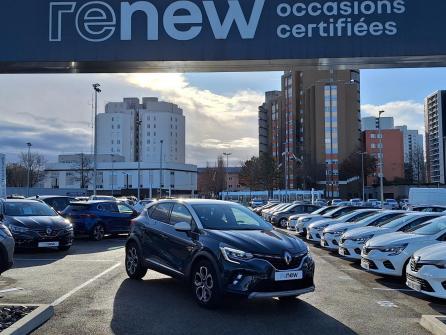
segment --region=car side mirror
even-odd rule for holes
[[[179,222],[174,225],[174,229],[177,231],[182,232],[191,232],[192,230],[192,228],[190,224],[186,222]]]

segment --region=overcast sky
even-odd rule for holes
[[[90,152],[92,139],[92,83],[97,82],[101,83],[103,91],[99,98],[99,112],[103,111],[106,102],[119,101],[124,97],[156,96],[163,100],[178,104],[183,109],[186,116],[186,162],[201,165],[215,161],[217,155],[225,151],[233,152],[232,164],[236,165],[258,152],[257,110],[264,98],[264,91],[280,89],[280,72],[263,73],[156,74],[36,75],[0,75],[0,153],[6,153],[9,161],[17,159],[18,153],[26,150],[26,143],[31,141],[34,150],[47,155],[49,160],[55,160],[58,154],[67,153]],[[375,115],[380,108],[386,110],[388,116],[394,116],[396,125],[406,124],[411,128],[423,131],[424,126],[423,111],[423,100],[426,95],[438,89],[446,89],[446,68],[431,69],[366,70],[361,72],[361,100],[363,115]]]

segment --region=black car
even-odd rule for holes
[[[314,291],[314,262],[305,243],[296,237],[277,230],[246,208],[235,203],[212,200],[162,200],[147,207],[139,217],[133,220],[130,235],[126,245],[126,257],[125,262],[127,274],[133,279],[142,279],[149,268],[176,278],[184,279],[190,286],[194,297],[200,306],[215,307],[220,303],[225,292],[252,298],[278,297],[282,300],[293,299],[297,296]]]
[[[4,225],[8,227],[14,237],[16,248],[57,248],[65,251],[69,249],[73,242],[73,228],[72,224],[57,213],[54,209],[43,203],[32,200],[0,200],[0,220]]]
[[[74,197],[62,196],[46,195],[48,196],[38,196],[27,199],[31,199],[41,201],[45,203],[51,207],[59,213],[60,213],[72,202],[77,200]]]

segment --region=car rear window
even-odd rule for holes
[[[90,207],[90,205],[88,204],[70,204],[65,210],[65,212],[76,212],[88,210]]]

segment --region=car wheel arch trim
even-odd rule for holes
[[[195,265],[202,260],[210,261],[214,268],[214,269],[218,270],[219,274],[221,271],[220,267],[219,267],[214,255],[208,251],[203,250],[198,252],[194,255],[190,264],[185,270],[185,277],[191,279],[192,273],[192,271]]]

